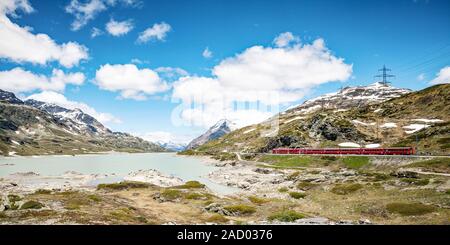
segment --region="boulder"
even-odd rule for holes
[[[264,174],[268,174],[272,172],[268,169],[266,168],[256,168],[255,170],[254,168],[254,172]]]
[[[395,171],[390,174],[391,176],[399,178],[418,178],[418,173],[410,171],[398,170],[399,171]]]
[[[220,204],[216,203],[212,203],[210,204],[204,208],[206,211],[216,213],[227,216],[232,215],[232,213],[223,208]]]

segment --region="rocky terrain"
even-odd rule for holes
[[[276,147],[358,147],[415,146],[419,154],[426,155],[436,154],[441,155],[448,155],[450,151],[450,84],[434,85],[424,90],[414,92],[377,85],[373,85],[366,87],[346,88],[334,94],[324,96],[314,100],[308,101],[301,105],[281,113],[262,123],[235,130],[215,140],[210,141],[196,148],[197,153],[202,153],[216,155],[225,152],[267,152]],[[367,91],[368,97],[373,98],[369,103],[360,103],[366,100],[362,91]],[[365,98],[353,105],[357,98]],[[373,94],[375,89],[379,89],[377,95]],[[325,106],[317,108],[317,104]]]
[[[333,225],[348,224],[449,224],[450,216],[450,165],[449,158],[434,158],[406,159],[373,157],[273,156],[274,155],[243,155],[244,160],[211,161],[221,169],[209,174],[208,178],[214,182],[236,187],[239,192],[226,196],[217,195],[200,182],[181,180],[172,176],[167,176],[155,170],[141,170],[129,174],[126,181],[107,184],[89,185],[89,180],[105,176],[92,176],[69,172],[59,177],[66,181],[51,180],[33,173],[22,173],[0,180],[2,193],[0,197],[0,224],[296,224],[300,225],[321,224]],[[33,185],[24,180],[40,180]]]
[[[398,88],[378,82],[365,86],[345,87],[336,92],[323,95],[313,99],[306,101],[300,105],[293,106],[282,114],[287,114],[292,113],[299,114],[311,112],[326,108],[329,109],[344,110],[371,104],[376,104],[390,99],[399,97],[412,91],[408,89]]]
[[[5,155],[29,155],[52,154],[79,154],[92,152],[113,151],[142,152],[152,152],[165,151],[165,149],[157,145],[126,133],[118,132],[113,132],[100,123],[93,117],[78,109],[70,110],[53,104],[49,104],[33,100],[28,100],[24,102],[19,99],[12,93],[0,90],[0,154]]]

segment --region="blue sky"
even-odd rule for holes
[[[60,58],[46,60],[40,63],[24,56],[20,59],[10,52],[8,44],[0,45],[5,51],[0,54],[0,71],[7,72],[18,67],[35,75],[51,77],[53,69],[59,69],[66,74],[78,72],[84,74],[84,82],[68,83],[64,88],[52,89],[70,101],[84,103],[97,112],[110,114],[118,120],[111,120],[106,123],[111,129],[144,135],[159,132],[166,132],[185,140],[201,133],[208,124],[197,126],[176,126],[171,119],[174,108],[180,104],[172,102],[174,90],[172,86],[182,74],[168,79],[160,72],[160,79],[167,87],[159,92],[145,92],[145,100],[121,96],[121,90],[112,91],[101,87],[96,79],[96,72],[104,65],[135,65],[138,70],[149,69],[153,71],[161,67],[182,68],[190,77],[213,78],[218,75],[211,75],[211,70],[227,58],[246,53],[246,49],[256,46],[277,49],[274,39],[282,33],[290,32],[293,36],[292,45],[308,45],[321,38],[330,55],[343,60],[338,69],[351,67],[351,71],[335,78],[331,76],[325,81],[312,85],[295,86],[291,84],[280,90],[291,89],[302,94],[280,104],[281,109],[318,95],[334,91],[341,86],[368,84],[375,82],[373,77],[384,63],[391,68],[396,76],[392,81],[394,86],[411,88],[415,90],[430,86],[430,81],[436,78],[438,72],[450,64],[450,1],[440,0],[352,1],[234,1],[184,1],[180,0],[142,1],[101,0],[104,7],[83,25],[74,30],[75,13],[66,10],[71,0],[57,1],[24,1],[35,10],[28,12],[20,8],[20,0],[0,0],[15,7],[3,11],[9,20],[22,28],[26,26],[31,34],[44,33],[59,46],[72,41],[87,49],[88,58],[82,58],[70,65],[64,65]],[[163,23],[169,25],[170,29],[163,38],[154,37],[144,42],[138,42],[138,36],[147,29]],[[130,21],[131,30],[118,36],[111,35],[104,27],[112,20],[117,22]],[[14,91],[25,97],[48,90],[41,88]],[[92,0],[75,1],[74,6],[81,7]],[[226,72],[240,59],[234,59],[222,71]],[[207,47],[212,53],[211,57],[205,57],[201,54]],[[100,35],[92,37],[93,28],[100,30]],[[0,79],[0,88],[8,88],[5,81]],[[188,95],[180,95],[181,100]],[[217,78],[220,84],[223,78]],[[246,83],[253,84],[247,78]],[[192,79],[187,82],[197,82]]]

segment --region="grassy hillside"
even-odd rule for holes
[[[338,147],[339,143],[346,142],[353,142],[361,145],[372,144],[379,144],[383,146],[415,146],[420,154],[450,154],[450,84],[442,84],[433,86],[420,91],[410,93],[378,104],[365,106],[348,110],[340,110],[332,109],[322,110],[307,114],[300,114],[294,110],[287,113],[282,113],[260,124],[252,125],[232,132],[218,139],[207,143],[194,150],[208,154],[237,151],[244,152],[266,152],[273,148],[282,146],[293,147]],[[277,119],[279,127],[277,131],[270,127]],[[272,129],[272,136],[266,133]],[[415,131],[418,127],[424,127],[423,129]]]

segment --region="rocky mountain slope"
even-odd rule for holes
[[[408,89],[398,88],[378,82],[365,86],[345,87],[336,92],[323,95],[313,99],[306,101],[300,105],[292,107],[284,113],[308,113],[322,109],[330,109],[343,110],[356,107],[360,107],[365,105],[378,103],[412,92]]]
[[[192,149],[204,144],[209,141],[216,139],[224,135],[230,133],[233,129],[234,131],[235,127],[234,125],[231,121],[224,119],[220,120],[216,124],[211,127],[203,134],[191,141],[186,147],[186,149]]]
[[[31,99],[24,102],[25,104],[46,112],[53,115],[59,122],[68,126],[69,126],[72,132],[82,133],[86,133],[91,135],[108,134],[112,133],[111,131],[99,122],[93,117],[85,113],[79,109],[70,110],[54,104],[33,100]]]
[[[0,90],[0,154],[7,155],[71,154],[78,154],[92,152],[109,151],[144,152],[165,151],[165,149],[157,145],[126,133],[117,132],[113,132],[107,128],[91,116],[78,109],[71,110],[55,105],[33,100],[28,100],[24,102],[19,99],[12,93]]]
[[[385,88],[378,85],[368,87],[379,87],[380,91],[368,97],[375,98],[371,102],[358,105],[349,102],[362,95],[349,96],[345,95],[340,100],[316,110],[304,110],[323,99],[329,101],[340,94],[349,94],[349,91],[360,91],[361,87],[343,89],[333,95],[326,95],[286,111],[262,123],[245,127],[234,131],[222,137],[200,146],[195,150],[212,154],[225,151],[254,152],[266,152],[276,147],[337,147],[356,146],[367,147],[390,146],[412,146],[417,147],[419,154],[450,154],[450,84],[434,85],[421,91],[407,93],[407,90]],[[278,128],[271,126],[278,124]],[[373,90],[369,88],[364,91]]]

